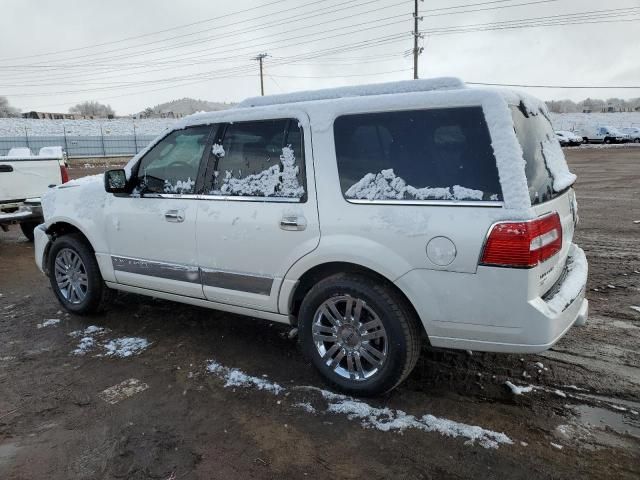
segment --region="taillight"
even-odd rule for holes
[[[62,184],[63,184],[69,181],[69,177],[67,168],[63,165],[60,165],[60,169]]]
[[[534,220],[518,222],[501,222],[494,225],[490,232],[485,244],[480,264],[505,267],[531,268],[548,259],[560,251],[562,247],[562,226],[558,213],[552,213]]]

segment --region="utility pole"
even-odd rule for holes
[[[420,35],[418,26],[418,22],[423,19],[419,17],[418,0],[414,0],[414,29],[413,34],[414,38],[413,59],[414,59],[413,74],[413,79],[418,79],[418,56],[422,53],[422,49],[418,46]],[[419,1],[425,1],[421,0]]]
[[[261,53],[254,57],[253,60],[257,60],[259,63],[260,76],[260,80],[261,96],[264,96],[264,92],[263,71],[263,59],[269,56],[267,53]]]

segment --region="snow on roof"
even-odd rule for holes
[[[0,156],[0,159],[24,160],[59,159],[63,159],[63,151],[61,146],[51,146],[49,147],[42,147],[37,155],[33,154],[30,148],[26,147],[15,147],[10,149],[6,156]]]
[[[238,104],[237,108],[242,108],[302,102],[343,98],[347,97],[381,95],[388,94],[448,90],[465,88],[465,84],[460,79],[453,77],[442,77],[432,79],[412,80],[352,86],[296,92],[292,93],[248,98]]]

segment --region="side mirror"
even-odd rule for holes
[[[127,193],[127,180],[125,170],[121,169],[115,169],[113,170],[109,170],[104,173],[104,186],[106,192],[115,194],[120,193]]]

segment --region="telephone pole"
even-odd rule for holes
[[[267,53],[261,53],[254,57],[253,60],[257,60],[259,63],[260,76],[260,80],[261,96],[264,96],[264,92],[263,71],[263,59],[269,56]]]
[[[418,0],[414,0],[414,29],[413,34],[414,38],[413,59],[414,59],[413,74],[413,79],[418,79],[418,56],[422,53],[422,49],[418,45],[420,37],[418,22],[423,19],[419,15]]]

